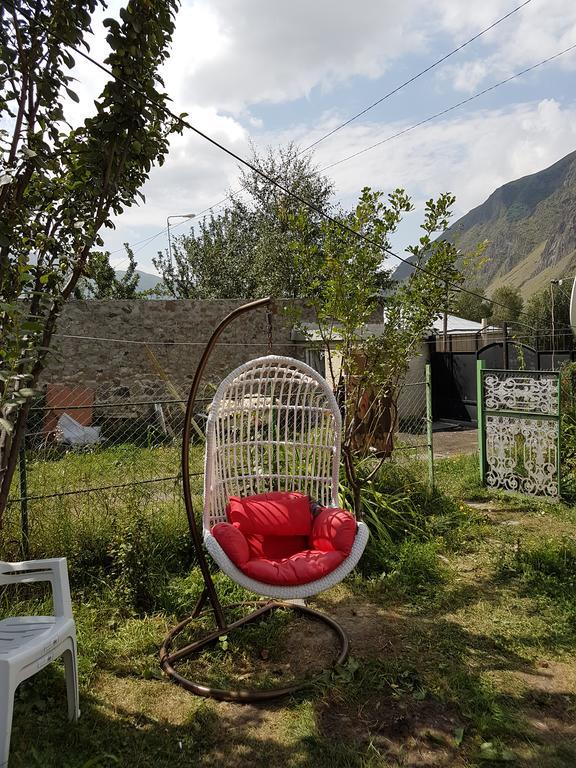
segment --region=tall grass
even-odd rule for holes
[[[457,546],[477,522],[477,518],[470,509],[452,500],[437,489],[430,491],[418,468],[410,465],[384,464],[374,477],[363,482],[361,499],[364,519],[370,531],[370,538],[365,552],[358,567],[363,576],[384,578],[410,589],[424,588],[443,580],[443,570],[437,554],[444,548]],[[353,494],[343,478],[340,487],[341,502],[350,509]]]

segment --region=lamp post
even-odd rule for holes
[[[170,224],[170,219],[176,218],[191,219],[195,218],[196,214],[194,213],[188,213],[190,214],[172,215],[167,216],[167,226],[168,246],[169,258],[170,262],[170,266],[172,266],[172,251],[171,247]]]

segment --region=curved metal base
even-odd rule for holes
[[[160,650],[160,665],[166,674],[185,689],[197,695],[221,700],[248,703],[270,700],[291,694],[308,685],[310,681],[301,681],[285,687],[262,690],[229,690],[214,688],[191,681],[179,674],[174,668],[175,663],[187,658],[207,646],[216,642],[218,638],[246,624],[259,619],[279,608],[290,609],[303,615],[322,622],[335,632],[340,642],[340,652],[334,664],[339,665],[346,660],[349,650],[349,640],[343,628],[334,620],[327,615],[298,604],[276,601],[256,601],[248,603],[237,603],[228,607],[238,607],[244,605],[261,606],[242,619],[212,631],[201,639],[194,642],[179,650],[169,653],[174,638],[194,620],[200,617],[200,613],[195,612],[172,629],[165,638]]]

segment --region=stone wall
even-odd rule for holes
[[[92,300],[68,302],[59,320],[50,355],[50,360],[40,384],[57,384],[95,389],[98,400],[107,399],[110,394],[129,399],[156,397],[162,394],[185,397],[205,343],[221,319],[244,301],[238,300],[211,300],[205,301]],[[205,382],[216,383],[238,365],[250,359],[267,353],[267,328],[265,310],[257,310],[235,320],[222,335],[206,371]],[[290,325],[286,317],[280,313],[273,317],[273,351],[304,359],[304,345],[292,342]]]

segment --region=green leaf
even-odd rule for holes
[[[79,103],[80,100],[78,95],[73,91],[67,87],[65,89],[68,95],[74,102]]]
[[[35,396],[41,392],[32,388],[26,387],[18,389],[18,394],[22,395],[25,398],[27,398]]]
[[[459,727],[455,729],[454,734],[454,742],[456,746],[460,746],[462,743],[464,736],[464,728],[460,727]]]

